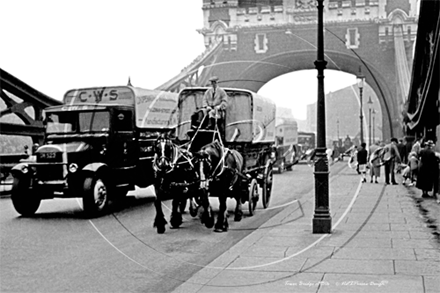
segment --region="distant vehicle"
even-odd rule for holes
[[[160,133],[175,129],[177,121],[177,94],[160,91],[143,89],[129,86],[74,89],[69,91],[64,96],[63,105],[49,107],[45,109],[45,142],[35,150],[34,159],[22,162],[12,168],[13,182],[11,193],[12,202],[17,212],[25,216],[35,214],[42,200],[57,198],[82,198],[85,214],[92,216],[101,215],[106,209],[110,202],[125,196],[129,190],[134,190],[135,186],[146,187],[153,183],[154,177],[152,166],[153,144]]]
[[[298,134],[298,145],[300,145],[303,153],[304,154],[307,150],[316,148],[316,144],[315,146],[316,141],[315,137],[316,137],[315,133],[311,132],[307,132],[299,131]]]
[[[294,119],[280,118],[277,121],[276,129],[275,156],[274,168],[277,168],[278,173],[282,173],[286,170],[291,170],[293,165],[297,164],[301,155],[299,146],[298,145],[298,128],[297,123]]]

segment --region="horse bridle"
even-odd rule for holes
[[[202,155],[199,159],[202,163],[200,166],[200,181],[202,182],[206,181],[208,183],[221,175],[224,171],[226,169],[228,169],[234,172],[236,171],[232,169],[225,165],[225,160],[227,153],[228,155],[229,150],[228,148],[224,148],[222,154],[222,156],[214,169],[212,167],[212,163],[207,152],[203,152],[204,156]],[[205,177],[205,172],[203,172],[203,162],[204,162],[208,165],[210,170],[212,170],[212,171],[209,177]],[[220,166],[221,167],[220,172],[216,175],[217,168],[218,170]]]
[[[185,158],[187,163],[191,164],[189,165],[193,167],[194,167],[191,160],[190,156],[188,156],[184,150],[178,146],[173,145],[173,144],[168,142],[170,142],[170,140],[165,138],[160,138],[157,143],[161,145],[161,154],[158,158],[156,151],[153,161],[153,167],[155,171],[163,171],[157,164],[157,162],[163,159],[167,162],[168,162],[169,170],[165,171],[165,173],[170,173],[179,163],[177,163],[178,159],[181,157]],[[173,153],[173,159],[170,158],[165,155],[165,149],[167,144],[169,144],[172,149]],[[181,164],[186,163],[181,161],[180,165]]]
[[[170,171],[174,169],[175,163],[177,159],[177,155],[176,150],[172,145],[170,146],[173,152],[174,158],[175,159],[169,158],[169,157],[165,155],[165,150],[168,144],[168,140],[162,137],[158,139],[157,143],[158,145],[159,143],[161,152],[160,156],[158,156],[157,151],[157,145],[155,145],[155,152],[153,162],[153,169],[156,171],[161,171],[167,173],[172,172]],[[159,167],[157,162],[162,160],[165,161],[167,166],[169,166],[169,170],[165,171],[161,168]]]

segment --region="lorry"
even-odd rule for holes
[[[286,170],[291,170],[292,166],[298,163],[300,155],[300,150],[298,144],[298,128],[297,123],[294,119],[282,118],[277,118],[276,121],[275,138],[276,136],[275,145],[275,159],[274,166],[278,171],[278,173],[282,173]]]
[[[67,91],[63,99],[63,104],[46,108],[43,113],[45,129],[44,143],[36,148],[34,159],[21,162],[12,168],[13,183],[11,191],[12,202],[17,212],[24,216],[33,215],[39,207],[41,200],[57,198],[82,198],[84,212],[91,217],[102,215],[107,209],[110,203],[122,198],[136,186],[143,188],[153,184],[154,176],[152,165],[154,142],[161,133],[175,130],[177,120],[177,94],[163,91],[151,90],[130,86],[112,86],[75,89]]]

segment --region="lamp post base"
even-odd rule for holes
[[[326,148],[324,147],[317,147],[315,155],[316,160],[315,163],[315,169],[314,173],[315,179],[315,209],[313,217],[312,226],[313,233],[331,233],[332,221],[329,206],[329,185],[328,181],[329,175],[328,161],[327,156],[325,152]]]
[[[322,218],[318,218],[314,217],[312,221],[312,225],[313,229],[312,233],[315,234],[328,234],[332,232],[332,218],[330,217]]]

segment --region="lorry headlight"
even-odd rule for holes
[[[78,167],[78,165],[74,163],[73,163],[69,165],[69,172],[71,173],[75,173],[77,171]]]

